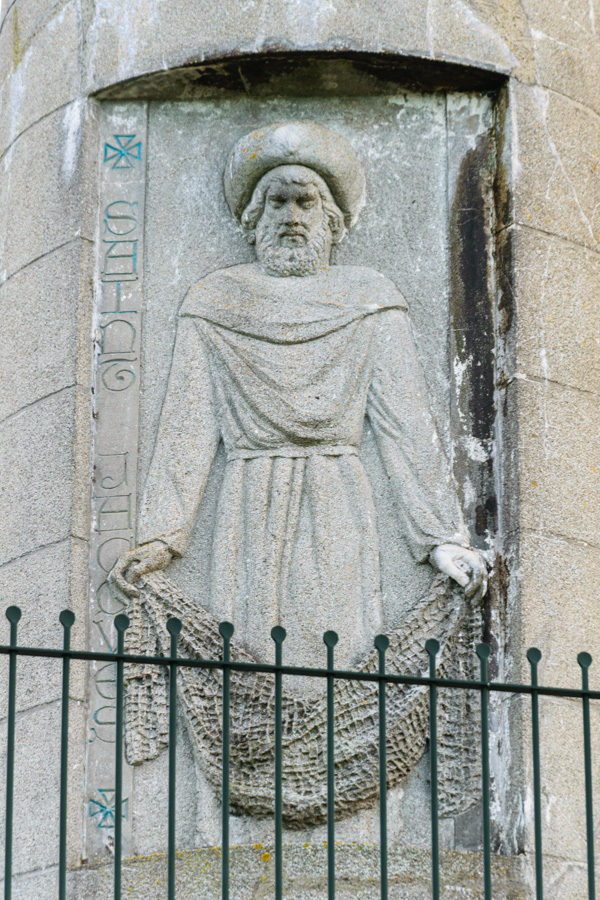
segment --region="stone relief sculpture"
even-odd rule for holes
[[[426,385],[411,332],[407,305],[395,285],[381,273],[364,267],[330,265],[332,248],[355,223],[365,200],[365,179],[357,154],[341,135],[311,122],[289,122],[267,126],[243,137],[230,154],[224,176],[225,198],[256,253],[256,262],[214,271],[189,290],[180,310],[175,352],[139,521],[138,547],[120,557],[111,574],[112,583],[131,599],[132,635],[144,652],[167,652],[166,618],[174,614],[185,620],[181,653],[214,658],[221,654],[218,620],[234,620],[240,643],[233,644],[233,658],[273,661],[272,626],[286,627],[285,659],[288,664],[303,664],[307,648],[322,647],[322,633],[331,628],[339,633],[340,664],[374,669],[373,635],[383,631],[390,636],[389,671],[425,671],[424,641],[433,635],[441,641],[440,671],[459,670],[473,610],[487,589],[484,558],[472,549],[446,459],[429,408]],[[303,680],[301,687],[288,686],[284,707],[284,813],[288,826],[319,824],[326,814],[324,686]],[[272,813],[272,678],[232,675],[232,803],[235,811],[257,815]],[[401,524],[416,563],[431,565],[440,572],[426,596],[416,599],[402,622],[383,622],[376,503],[359,451],[366,420],[373,432]],[[377,800],[377,691],[366,685],[339,683],[335,689],[339,757],[336,774],[337,812],[345,816]],[[185,555],[207,479],[221,442],[227,455],[212,543],[210,587],[213,614],[194,605],[163,573],[173,559]],[[126,740],[128,760],[135,764],[158,755],[167,742],[165,676],[136,667],[128,676]],[[198,760],[215,784],[220,780],[220,674],[187,668],[180,674],[180,697]],[[390,786],[408,773],[421,756],[426,742],[427,696],[421,688],[407,688],[391,693],[388,716]],[[446,800],[452,806],[450,775]]]

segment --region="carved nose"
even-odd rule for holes
[[[297,205],[294,203],[286,204],[284,214],[284,222],[287,224],[297,224],[300,220],[299,211]]]

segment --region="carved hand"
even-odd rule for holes
[[[476,550],[466,549],[458,545],[450,544],[441,544],[436,547],[430,556],[430,561],[439,571],[449,576],[464,588],[467,598],[471,598],[478,594],[479,599],[485,595],[487,588],[487,567],[482,555]]]
[[[161,541],[153,541],[125,553],[118,559],[108,577],[109,583],[115,586],[124,594],[131,597],[139,597],[139,592],[133,583],[141,575],[157,570],[164,569],[171,562],[173,555],[165,543]]]

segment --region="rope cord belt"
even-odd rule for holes
[[[325,456],[358,455],[358,448],[350,445],[311,445],[307,446],[293,445],[285,445],[276,448],[254,449],[232,449],[227,452],[227,462],[239,459],[251,459],[265,457],[304,458],[315,456]]]

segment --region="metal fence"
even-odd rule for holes
[[[230,681],[232,671],[271,674],[275,679],[274,732],[274,831],[275,900],[283,899],[283,807],[282,752],[283,676],[298,676],[325,679],[327,692],[327,866],[328,900],[335,898],[335,772],[334,681],[340,679],[378,683],[379,750],[380,891],[382,900],[388,898],[387,785],[386,742],[386,689],[398,685],[420,685],[429,688],[429,745],[431,816],[431,898],[440,899],[437,708],[439,689],[475,690],[480,693],[480,716],[484,900],[492,899],[489,726],[489,692],[530,695],[531,703],[536,900],[543,900],[543,880],[539,706],[540,695],[581,700],[585,775],[588,900],[595,900],[594,845],[590,700],[600,700],[600,692],[589,689],[590,653],[578,654],[582,683],[581,690],[540,686],[538,682],[538,666],[542,653],[534,647],[526,651],[531,673],[530,685],[492,682],[488,678],[489,645],[481,642],[475,649],[480,662],[480,681],[436,678],[436,658],[440,645],[434,638],[427,641],[424,649],[429,657],[429,678],[386,673],[385,656],[390,641],[383,634],[374,638],[380,664],[376,673],[335,670],[333,650],[339,639],[334,631],[325,632],[323,639],[327,649],[327,669],[283,666],[284,628],[274,627],[271,634],[275,647],[275,665],[232,662],[229,648],[234,626],[224,621],[219,627],[224,647],[221,661],[178,658],[178,637],[183,626],[179,619],[169,618],[170,657],[125,654],[125,637],[130,621],[123,613],[114,618],[118,636],[116,653],[78,651],[70,649],[70,634],[76,617],[69,609],[59,614],[63,632],[63,650],[18,646],[18,626],[22,611],[13,605],[5,611],[10,624],[10,645],[0,645],[0,652],[9,658],[7,730],[4,899],[12,900],[13,818],[17,657],[62,658],[61,753],[59,831],[59,900],[67,900],[67,794],[70,661],[76,660],[108,662],[116,664],[116,704],[114,878],[113,900],[121,900],[122,836],[123,766],[124,711],[124,665],[131,664],[166,666],[169,671],[169,722],[167,900],[176,900],[175,874],[176,772],[176,721],[177,673],[180,666],[221,670],[223,674],[222,714],[222,899],[229,899]]]

